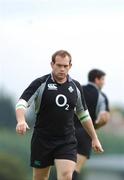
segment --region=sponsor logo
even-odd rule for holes
[[[57,106],[62,107],[66,106],[65,107],[65,110],[69,110],[69,104],[67,104],[67,97],[66,96],[62,94],[58,94],[56,97],[56,102]],[[61,104],[59,101],[60,98],[64,100],[63,101]]]
[[[51,84],[53,83],[49,84],[48,85],[48,90],[57,90],[56,84]]]
[[[41,166],[41,162],[37,160],[35,160],[34,163],[36,166]]]
[[[68,89],[70,93],[71,91],[71,94],[74,90],[71,85]]]

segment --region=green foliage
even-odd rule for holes
[[[28,155],[30,143],[31,133],[26,132],[28,133],[25,135],[17,135],[15,129],[14,130],[6,129],[0,129],[0,150],[4,150],[8,153],[10,153],[14,154],[18,156],[19,153],[20,155],[24,157],[26,161],[28,160],[27,155]]]
[[[3,94],[0,90],[0,127],[11,127],[9,128],[15,127],[16,122],[15,111],[13,104],[13,102],[10,96],[6,94]]]
[[[122,106],[118,105],[119,106],[115,105],[117,106],[113,106],[111,109],[111,112],[116,112],[120,113],[123,117],[124,119],[124,106]]]
[[[30,167],[29,166],[29,161],[30,151],[30,147],[29,149],[30,143],[31,133],[28,133],[24,136],[20,136],[16,134],[15,130],[5,129],[0,129],[0,157],[3,156],[5,160],[6,164],[6,167],[8,167],[7,173],[9,178],[9,173],[17,172],[23,174],[23,176],[20,175],[21,179],[17,178],[8,179],[11,180],[30,180],[31,178],[31,172],[32,172]],[[3,168],[1,173],[1,166],[2,166],[1,162],[2,162],[0,158],[0,178],[2,180],[4,180],[4,178],[1,178],[2,174],[4,174],[4,170]],[[11,166],[14,168],[9,171],[9,170],[9,166]],[[17,168],[17,170],[13,169],[16,167]],[[7,176],[5,180],[8,180],[7,178]],[[24,172],[20,172],[21,170]],[[22,169],[20,170],[18,170],[18,169]]]
[[[98,135],[105,151],[104,154],[124,154],[124,145],[123,141],[124,137],[123,135],[121,136],[116,135],[116,131],[113,135],[113,133],[109,133],[108,131],[108,133],[103,131],[104,130],[99,130]]]
[[[0,179],[3,180],[27,180],[27,177],[26,170],[22,162],[13,155],[5,153],[0,153]]]

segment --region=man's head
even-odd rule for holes
[[[63,58],[67,56],[69,57],[69,64],[71,64],[72,58],[69,52],[68,52],[64,50],[58,50],[60,51],[56,51],[52,56],[52,62],[55,63],[56,61],[56,56],[59,56]]]
[[[72,65],[71,62],[72,59],[70,54],[66,51],[64,50],[60,50],[56,52],[52,55],[52,60],[51,64],[52,70],[54,77],[57,81],[64,81],[66,79],[68,72]]]
[[[105,80],[105,74],[106,76],[105,72],[101,71],[103,70],[96,69],[92,69],[88,74],[88,81],[96,84],[96,86],[100,89],[104,86]]]

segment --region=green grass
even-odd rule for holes
[[[124,154],[124,145],[123,140],[124,142],[124,136],[119,136],[116,134],[116,130],[115,133],[104,132],[103,130],[100,130],[98,133],[99,138],[104,148],[105,152],[105,154]]]
[[[27,134],[22,136],[16,134],[15,130],[5,129],[0,129],[0,154],[6,154],[6,156],[10,155],[14,157],[20,164],[19,166],[24,166],[26,170],[29,177],[30,180],[31,178],[31,168],[29,167],[30,145],[31,133],[33,132],[27,132]],[[25,179],[28,180],[28,179],[29,178]]]

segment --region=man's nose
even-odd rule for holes
[[[63,65],[62,67],[61,65],[60,70],[64,71],[65,69]]]

